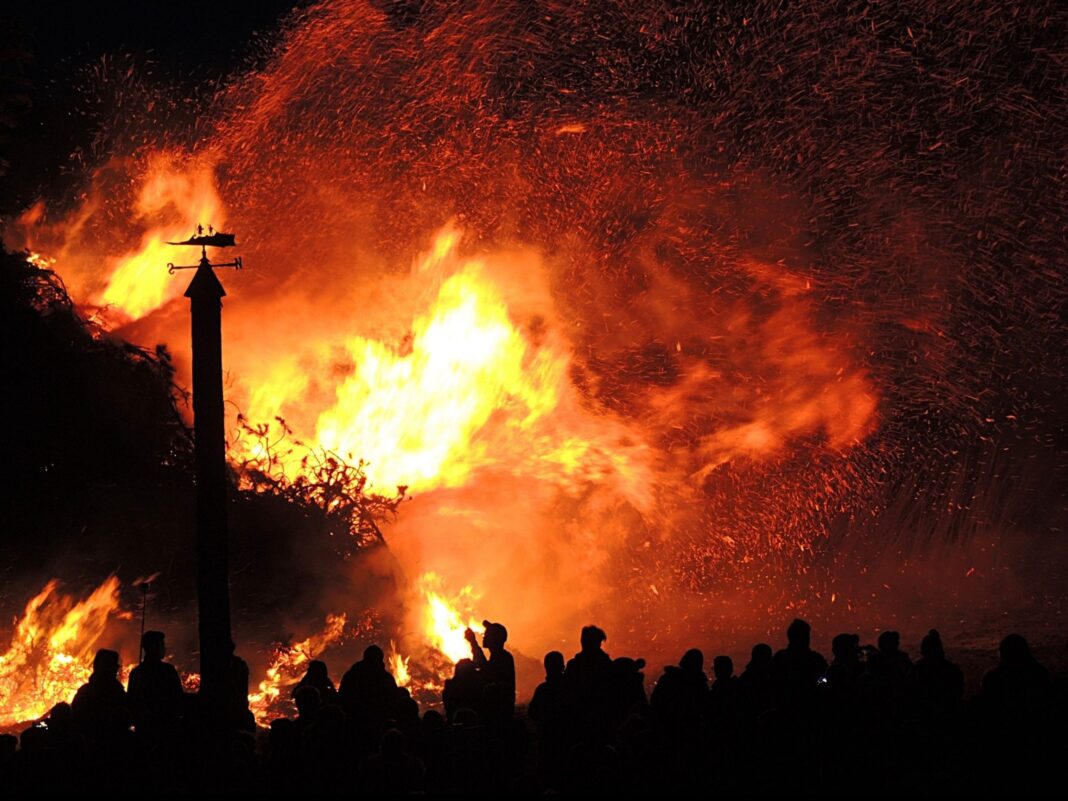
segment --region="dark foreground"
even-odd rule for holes
[[[481,644],[471,633],[472,660],[462,660],[443,692],[444,713],[421,709],[385,669],[381,650],[372,645],[335,687],[324,664],[316,661],[293,691],[299,715],[273,721],[269,730],[255,728],[247,707],[247,669],[234,657],[231,695],[222,711],[208,716],[198,698],[183,693],[158,632],[146,634],[144,661],[124,688],[117,678],[117,654],[101,651],[92,678],[70,704],[60,704],[19,736],[0,737],[0,786],[21,793],[95,791],[119,792],[216,791],[235,793],[537,793],[570,792],[631,793],[694,792],[832,795],[1058,793],[1067,749],[1065,682],[1048,674],[1019,634],[1004,638],[974,696],[965,698],[965,676],[944,651],[938,632],[929,632],[915,661],[899,649],[896,634],[885,631],[877,646],[862,646],[855,635],[838,635],[829,661],[809,647],[809,625],[795,620],[780,651],[759,643],[739,676],[728,657],[715,657],[709,681],[701,651],[691,650],[659,677],[647,698],[641,660],[609,657],[602,647],[605,634],[593,626],[582,630],[581,650],[568,662],[556,651],[545,656],[546,678],[527,707],[515,708],[514,669],[503,625],[489,624]]]

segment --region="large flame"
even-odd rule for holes
[[[202,165],[179,171],[165,158],[158,156],[152,160],[136,203],[137,221],[149,224],[135,252],[117,258],[105,288],[101,291],[97,299],[98,305],[114,307],[135,320],[156,309],[180,293],[181,284],[172,280],[160,266],[177,259],[175,248],[166,243],[185,239],[201,221],[209,221],[218,226],[225,225],[225,212],[216,192],[211,165]]]
[[[0,727],[8,727],[42,717],[57,703],[71,701],[78,688],[87,681],[92,671],[92,661],[98,643],[110,619],[123,614],[119,601],[119,580],[113,575],[81,601],[58,591],[59,581],[53,578],[27,604],[15,626],[10,647],[0,658]]]
[[[426,308],[417,310],[408,334],[399,343],[355,335],[342,340],[344,372],[327,393],[325,408],[310,407],[304,400],[311,381],[337,368],[339,354],[322,348],[323,359],[299,365],[292,359],[262,367],[251,365],[248,417],[256,422],[285,417],[300,439],[339,454],[366,459],[372,483],[385,489],[404,484],[414,491],[463,486],[477,469],[489,467],[566,478],[596,474],[612,477],[639,502],[647,491],[648,468],[640,446],[622,444],[629,432],[608,420],[581,414],[568,376],[572,364],[569,349],[552,331],[524,331],[506,297],[517,290],[516,266],[505,260],[464,259],[458,253],[461,231],[448,226],[437,234],[429,251],[416,264],[412,277],[429,297]],[[300,454],[295,454],[281,467],[292,469]],[[544,325],[536,316],[528,325]]]
[[[410,620],[414,633],[410,643],[418,649],[423,658],[418,660],[418,675],[412,674],[412,656],[403,656],[396,644],[391,641],[388,663],[398,685],[419,693],[423,700],[434,702],[445,681],[451,674],[453,665],[461,660],[473,656],[466,634],[468,628],[478,636],[483,632],[483,626],[475,618],[472,611],[478,606],[480,595],[470,584],[453,593],[448,593],[443,577],[433,571],[428,571],[419,578],[411,598]]]
[[[385,315],[368,302],[368,287],[338,294],[324,313],[314,314],[297,299],[280,306],[273,299],[230,322],[239,332],[226,353],[233,372],[231,395],[253,423],[283,419],[298,442],[365,462],[372,488],[387,492],[401,485],[419,493],[465,490],[496,476],[516,484],[501,500],[475,499],[477,511],[453,508],[451,499],[436,503],[439,522],[472,524],[453,543],[425,538],[412,550],[395,538],[398,555],[412,572],[467,589],[453,598],[423,582],[409,594],[409,605],[426,617],[422,641],[454,662],[470,652],[462,632],[478,620],[465,612],[476,587],[494,586],[496,607],[521,624],[530,624],[533,611],[573,603],[576,610],[601,595],[606,587],[595,575],[606,562],[608,548],[629,536],[618,520],[549,544],[517,583],[457,555],[505,524],[520,532],[486,564],[526,561],[531,549],[522,543],[557,525],[540,515],[554,494],[586,499],[591,485],[609,494],[593,503],[594,515],[608,517],[620,502],[643,513],[652,510],[655,493],[669,485],[704,479],[729,460],[773,460],[795,441],[822,435],[828,449],[844,453],[874,430],[878,396],[863,371],[851,364],[846,349],[812,329],[808,286],[783,270],[749,262],[747,273],[790,300],[778,313],[758,319],[745,307],[730,309],[717,324],[726,336],[752,336],[741,345],[767,372],[755,390],[727,385],[724,375],[684,352],[681,338],[675,342],[676,359],[685,369],[674,385],[647,393],[640,418],[627,418],[595,406],[574,381],[578,366],[539,254],[528,247],[463,255],[464,231],[452,224],[441,229],[406,277],[386,279],[377,293],[396,295]],[[164,240],[184,236],[204,217],[218,222],[223,213],[209,166],[197,162],[176,173],[173,159],[160,157],[146,167],[136,206],[145,229],[137,252],[113,259],[103,287],[82,297],[83,303],[111,305],[129,320],[144,317],[178,295],[185,282],[166,276]],[[254,702],[260,720],[276,704],[290,663],[284,658],[271,666]],[[302,468],[302,448],[275,451],[274,468],[291,476]],[[231,454],[236,461],[263,456],[263,443],[234,435]],[[674,454],[663,446],[682,435],[688,443]],[[260,314],[272,315],[276,331],[262,329]],[[398,654],[392,668],[401,675],[408,669]]]
[[[715,127],[695,129],[689,113],[662,102],[620,102],[615,90],[592,103],[544,65],[557,62],[559,42],[546,32],[568,29],[567,12],[558,9],[539,34],[506,3],[431,13],[420,25],[396,25],[372,3],[321,3],[286,34],[269,66],[236,83],[219,101],[224,109],[189,153],[147,143],[136,158],[114,159],[94,173],[84,204],[53,221],[39,204],[24,215],[13,237],[61,273],[80,305],[111,307],[124,337],[173,345],[179,382],[188,387],[187,319],[173,303],[187,283],[164,269],[183,255],[161,243],[185,237],[199,224],[234,227],[251,268],[230,290],[224,322],[227,401],[256,425],[284,419],[271,436],[278,470],[300,471],[302,448],[276,445],[283,430],[308,447],[362,460],[375,490],[405,485],[417,495],[385,534],[405,576],[439,575],[437,590],[415,585],[404,595],[421,642],[455,660],[469,652],[462,630],[489,613],[534,638],[530,652],[560,640],[595,604],[621,592],[620,622],[634,623],[640,597],[667,608],[665,587],[702,590],[714,583],[715,568],[803,550],[847,505],[853,479],[874,486],[876,471],[849,463],[876,429],[882,395],[870,373],[879,319],[842,282],[819,225],[763,196],[792,193],[753,163],[729,164],[730,141]],[[606,14],[606,26],[631,24],[655,41],[654,8]],[[264,457],[264,444],[234,436],[233,460]],[[446,588],[469,587],[483,594],[478,611]],[[631,63],[592,56],[591,77]],[[590,45],[592,55],[631,38],[606,37]]]
[[[104,193],[118,190],[100,188],[73,216],[50,224],[43,202],[36,204],[19,217],[13,229],[31,251],[38,241],[50,251],[46,254],[35,254],[34,260],[57,268],[78,302],[106,324],[120,324],[144,317],[180,295],[185,286],[167,273],[168,262],[187,263],[192,251],[178,249],[166,243],[187,239],[201,223],[220,227],[226,224],[226,211],[218,195],[212,165],[206,161],[191,160],[172,150],[155,150],[133,171],[138,189],[133,196],[103,197]],[[106,165],[99,178],[103,183],[114,180],[115,165]],[[94,217],[104,206],[108,207],[101,221]],[[122,190],[129,191],[124,169]],[[112,217],[124,215],[119,226]]]
[[[419,582],[419,590],[425,605],[421,613],[423,620],[423,633],[428,643],[454,663],[471,656],[471,647],[466,638],[465,633],[468,628],[477,633],[482,631],[482,626],[468,610],[472,609],[479,597],[472,586],[468,585],[451,597],[443,593],[441,577],[432,571],[423,575]]]

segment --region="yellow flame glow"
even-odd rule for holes
[[[396,649],[396,644],[392,641],[390,643],[390,655],[388,659],[390,670],[398,687],[407,687],[411,682],[411,676],[409,668],[410,658],[402,656]]]
[[[41,718],[57,703],[71,700],[80,685],[87,681],[92,671],[92,662],[96,647],[111,617],[122,615],[119,600],[119,580],[112,575],[81,602],[58,591],[59,580],[53,579],[27,603],[22,617],[17,621],[9,649],[0,658],[0,726],[6,727]]]
[[[173,280],[164,267],[167,263],[189,257],[190,251],[177,250],[166,242],[186,240],[198,224],[221,226],[225,224],[225,211],[216,191],[212,166],[202,165],[191,169],[175,165],[165,154],[159,154],[150,164],[136,205],[137,221],[147,226],[137,250],[115,259],[107,285],[95,300],[99,304],[116,308],[132,318],[139,318],[159,307],[182,292],[184,282]]]
[[[419,584],[426,604],[424,614],[424,633],[431,646],[443,654],[454,663],[471,656],[471,648],[465,637],[465,631],[469,628],[479,635],[483,629],[482,625],[468,613],[462,612],[461,608],[469,609],[478,598],[471,586],[467,586],[450,599],[441,592],[441,578],[433,572],[427,572],[420,580]]]
[[[258,724],[267,726],[269,721],[283,712],[277,707],[289,697],[284,693],[299,681],[308,663],[317,658],[328,647],[342,638],[347,620],[345,614],[328,615],[323,630],[292,646],[277,646],[271,661],[266,670],[264,679],[259,682],[256,692],[249,694],[249,705]]]

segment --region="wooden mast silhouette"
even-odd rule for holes
[[[221,300],[226,294],[212,267],[243,267],[240,258],[228,263],[212,264],[207,257],[206,247],[227,247],[235,245],[234,236],[211,231],[206,235],[198,224],[197,234],[186,241],[168,244],[201,246],[202,253],[199,265],[183,266],[168,264],[169,273],[182,269],[196,269],[185,294],[190,300],[192,325],[194,431],[196,486],[196,530],[198,613],[201,682],[199,693],[209,719],[221,724],[227,717],[230,694],[230,663],[233,650],[230,611],[228,553],[227,477],[221,343]]]

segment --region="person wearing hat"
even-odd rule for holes
[[[472,658],[483,680],[483,692],[484,704],[490,717],[509,719],[514,715],[516,693],[514,657],[504,648],[508,635],[505,626],[499,623],[483,620],[484,632],[480,648],[476,634],[470,629],[465,630],[465,637],[470,644],[472,651]],[[489,651],[489,658],[485,655],[483,648]]]

